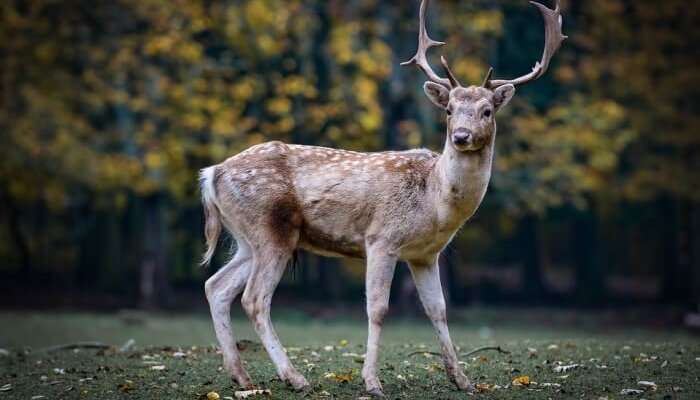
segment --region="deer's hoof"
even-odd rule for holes
[[[475,387],[464,374],[460,373],[455,376],[451,377],[452,382],[456,385],[459,390],[464,391],[470,393],[474,393],[476,389]]]
[[[296,391],[303,391],[309,388],[310,386],[308,382],[305,377],[300,374],[295,374],[297,375],[292,375],[288,378],[287,379],[288,384],[292,386],[292,388]]]
[[[256,387],[251,381],[249,377],[237,376],[238,377],[233,377],[234,382],[236,382],[241,389],[245,390],[251,390],[256,389]]]
[[[369,388],[367,391],[368,394],[373,397],[378,398],[385,398],[385,396],[381,388],[375,387],[373,388]]]
[[[468,393],[474,393],[476,390],[476,386],[471,383],[467,380],[464,382],[458,382],[460,381],[455,382],[455,383],[459,390],[464,391]]]
[[[377,397],[381,398],[385,397],[382,387],[381,383],[375,374],[366,373],[365,375],[363,372],[363,378],[365,382],[366,392],[373,397]]]

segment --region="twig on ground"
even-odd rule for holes
[[[463,357],[468,357],[480,352],[485,351],[496,351],[502,354],[511,354],[511,352],[503,349],[501,346],[486,346],[478,348],[477,348],[467,353],[459,354]]]
[[[48,353],[60,351],[64,350],[87,349],[106,350],[111,349],[115,349],[117,346],[105,344],[100,342],[78,342],[76,343],[62,344],[60,345],[52,346],[37,350],[38,353]],[[127,352],[133,348],[136,343],[134,339],[128,339],[122,346],[117,349],[118,352],[121,353]]]
[[[511,354],[511,352],[503,349],[501,346],[486,346],[477,348],[467,353],[460,354],[461,357],[468,357],[480,352],[487,351],[496,351],[502,354]],[[428,354],[436,356],[442,356],[442,354],[437,352],[427,351],[415,351],[408,354],[407,357],[411,357],[417,355],[424,354]]]
[[[428,354],[436,356],[441,356],[443,355],[437,352],[427,351],[415,351],[413,352],[408,354],[407,357],[411,357],[416,355],[427,354]]]
[[[119,348],[119,352],[122,353],[126,352],[132,349],[136,343],[134,339],[130,339],[126,342]]]
[[[112,346],[103,343],[97,342],[80,342],[76,343],[72,343],[53,346],[38,350],[38,352],[44,352],[48,353],[53,352],[64,350],[85,349],[96,349],[105,350],[111,348]]]

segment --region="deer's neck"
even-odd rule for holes
[[[457,152],[448,141],[445,145],[444,150],[435,166],[434,177],[437,188],[438,217],[443,224],[460,226],[467,219],[473,215],[483,199],[490,181],[494,148],[494,137],[491,142],[477,152]]]

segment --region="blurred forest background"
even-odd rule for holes
[[[415,69],[398,66],[415,52],[418,1],[342,0],[121,0],[105,2],[80,0],[5,0],[0,9],[0,306],[81,304],[92,307],[131,306],[177,308],[196,297],[203,304],[202,282],[211,271],[196,267],[203,249],[202,218],[196,172],[253,145],[270,139],[367,151],[427,147],[440,151],[444,138],[443,116],[422,94],[423,77]],[[563,0],[566,41],[545,78],[520,90],[511,106],[500,115],[495,171],[485,203],[444,254],[444,280],[452,304],[524,304],[598,307],[614,305],[669,304],[690,309],[700,303],[700,192],[699,75],[700,5],[687,1]],[[449,44],[432,55],[445,54],[463,82],[480,83],[491,64],[500,78],[527,73],[542,52],[543,24],[539,13],[524,0],[433,0],[428,25],[433,37]],[[280,286],[279,296],[331,304],[362,302],[364,268],[359,261],[330,260],[301,253],[299,265]],[[391,301],[405,302],[413,296],[407,271],[399,268]],[[216,266],[227,257],[221,250]]]

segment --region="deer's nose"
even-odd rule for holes
[[[456,145],[465,145],[469,143],[472,137],[472,132],[469,130],[465,128],[461,128],[454,132],[453,136],[453,140]]]

